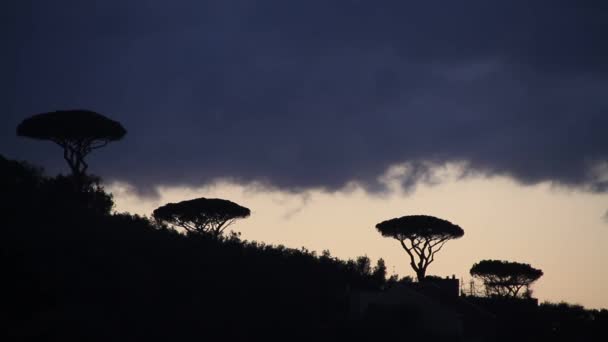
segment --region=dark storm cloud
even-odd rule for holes
[[[254,180],[289,189],[320,186],[335,190],[353,179],[374,188],[377,177],[393,164],[409,162],[416,166],[403,183],[409,185],[425,178],[426,166],[454,161],[465,162],[471,172],[507,175],[527,184],[547,180],[600,191],[606,188],[603,176],[593,172],[602,161],[608,160],[608,82],[607,5],[600,1],[428,1],[422,2],[390,1],[115,1],[89,2],[64,0],[27,5],[25,1],[5,6],[4,40],[9,52],[1,60],[7,76],[1,80],[2,130],[0,149],[10,157],[28,159],[54,169],[62,161],[54,145],[14,138],[14,127],[29,114],[58,109],[85,108],[96,110],[122,122],[129,131],[125,140],[96,152],[90,163],[93,171],[107,178],[125,180],[144,187],[156,184],[199,184],[221,177],[245,182]]]

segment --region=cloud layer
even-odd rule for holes
[[[394,164],[409,163],[413,171],[402,175],[405,186],[425,179],[430,167],[456,161],[472,172],[507,175],[525,183],[549,181],[601,191],[608,188],[608,175],[598,171],[608,159],[608,48],[604,38],[608,28],[608,6],[604,2],[526,1],[407,2],[403,1],[197,1],[85,2],[64,0],[30,5],[18,1],[3,10],[14,15],[3,23],[8,54],[0,58],[1,67],[10,76],[0,80],[2,108],[0,146],[9,156],[34,160],[52,168],[61,165],[60,153],[51,145],[14,138],[14,126],[30,114],[58,109],[85,108],[96,110],[122,122],[129,132],[125,140],[97,152],[91,159],[91,170],[107,178],[124,180],[145,189],[159,184],[202,184],[220,177],[244,182],[259,181],[286,189],[321,187],[332,190],[356,180],[372,189],[381,186],[378,177]]]

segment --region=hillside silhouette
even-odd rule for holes
[[[110,213],[112,197],[93,181],[84,195],[75,192],[64,176],[45,178],[37,167],[1,158],[2,187],[5,200],[2,210],[3,223],[1,233],[4,279],[9,279],[10,290],[4,292],[3,321],[8,322],[7,330],[11,336],[83,340],[114,340],[117,335],[126,340],[140,339],[165,340],[179,337],[198,337],[221,331],[226,338],[255,338],[256,330],[268,337],[306,326],[301,335],[347,323],[342,318],[346,316],[348,289],[379,289],[385,282],[385,268],[373,268],[365,257],[345,262],[332,257],[327,253],[319,256],[307,251],[242,241],[235,235],[217,239],[207,235],[184,234],[136,215]]]
[[[0,164],[3,197],[1,243],[3,279],[7,288],[2,294],[2,333],[10,340],[70,341],[145,340],[155,341],[217,338],[248,341],[267,340],[340,340],[369,341],[385,338],[404,340],[423,338],[427,340],[468,340],[470,336],[482,340],[534,341],[544,337],[553,340],[600,340],[607,335],[608,311],[587,310],[579,306],[564,304],[527,305],[521,299],[444,296],[441,291],[432,293],[443,278],[427,276],[426,284],[406,279],[386,278],[386,267],[381,259],[374,267],[366,256],[346,261],[332,257],[327,250],[319,256],[310,251],[241,240],[237,234],[217,237],[210,234],[181,233],[163,223],[127,213],[112,213],[112,196],[106,192],[96,177],[88,176],[85,191],[74,188],[70,176],[46,177],[40,168],[1,157]],[[442,307],[455,308],[466,317],[463,333],[447,337],[439,327],[424,327],[420,308],[413,305],[368,305],[362,314],[353,314],[358,294],[382,294],[391,292],[414,291],[436,303],[429,306],[432,315]]]

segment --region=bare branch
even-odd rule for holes
[[[96,143],[91,141],[90,150],[92,150],[104,147],[110,142],[107,140],[100,141],[98,140],[99,143],[97,145],[93,145]]]
[[[411,261],[410,264],[415,271],[418,271],[418,268],[415,261],[417,261],[416,260],[410,249],[410,248],[407,247],[404,241],[405,240],[399,240],[403,248],[407,253],[409,256]]]

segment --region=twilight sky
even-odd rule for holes
[[[7,0],[0,4],[0,37],[4,46],[0,59],[0,152],[8,157],[33,161],[54,173],[66,169],[56,146],[15,137],[15,126],[28,115],[57,109],[88,108],[121,122],[129,132],[125,140],[98,151],[90,158],[91,170],[113,184],[119,210],[147,213],[165,199],[178,200],[213,195],[242,202],[253,209],[253,218],[238,225],[247,238],[334,251],[344,258],[366,253],[375,258],[382,256],[400,273],[408,274],[404,252],[372,230],[374,224],[388,218],[409,214],[429,214],[451,220],[466,229],[464,238],[446,245],[444,259],[460,261],[456,267],[437,259],[429,273],[466,275],[471,263],[487,257],[529,262],[545,271],[536,289],[540,299],[577,301],[592,307],[608,306],[608,276],[606,272],[608,231],[608,4],[604,1],[446,1],[285,0],[160,1]]]

